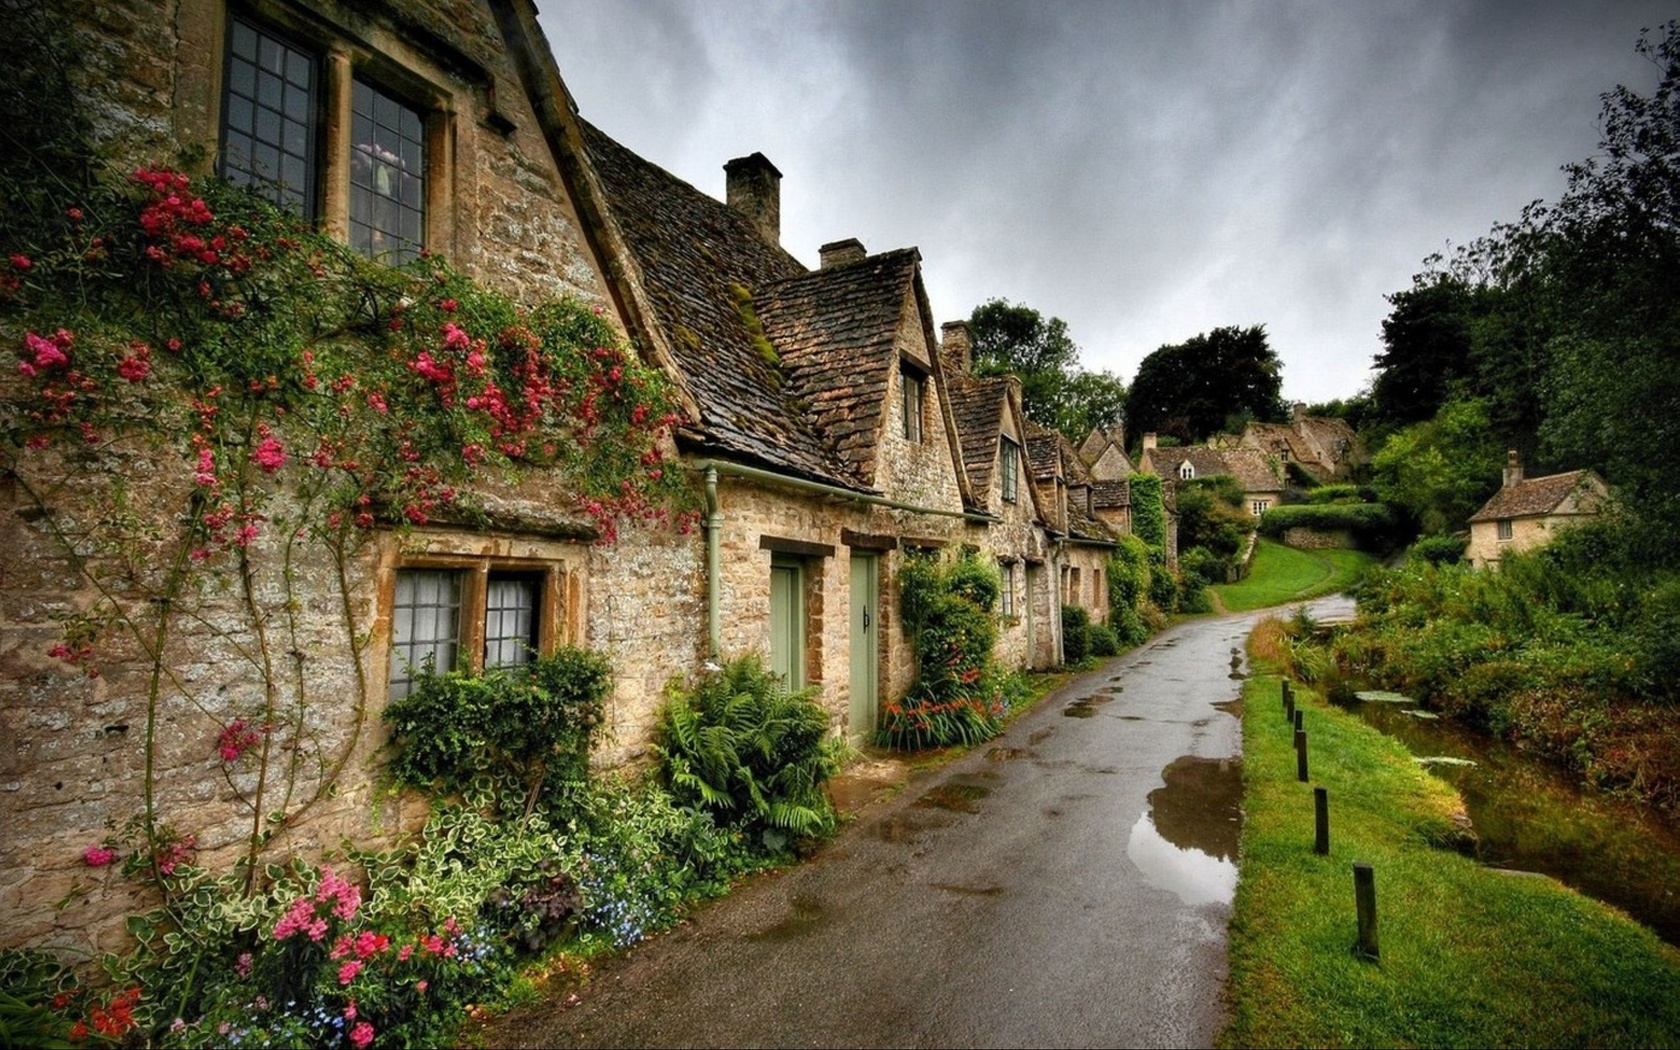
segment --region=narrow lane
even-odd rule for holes
[[[497,1045],[666,1047],[671,1046],[1206,1046],[1222,1024],[1225,932],[1234,881],[1240,730],[1233,708],[1241,686],[1233,663],[1256,614],[1190,622],[1064,686],[991,743],[932,773],[918,774],[900,795],[875,805],[809,863],[751,883],[674,930],[599,968],[577,1003],[524,1009],[492,1027]]]

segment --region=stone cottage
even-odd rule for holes
[[[144,619],[147,597],[122,590],[102,553],[66,558],[53,523],[79,517],[71,489],[42,500],[27,463],[13,459],[0,486],[0,805],[0,945],[51,945],[82,952],[115,948],[124,937],[120,919],[139,903],[129,882],[91,877],[80,851],[141,811],[142,783],[157,785],[145,803],[208,863],[224,864],[257,842],[264,857],[313,852],[348,838],[369,842],[423,815],[398,801],[376,802],[378,709],[404,687],[409,664],[478,667],[565,642],[595,643],[611,630],[599,597],[693,559],[677,537],[647,538],[635,568],[592,545],[593,529],[571,513],[562,479],[537,474],[517,490],[485,490],[486,514],[473,522],[378,532],[340,564],[318,551],[292,561],[278,591],[281,537],[253,540],[247,552],[258,587],[243,604],[237,591],[205,590],[154,655],[145,633],[106,632],[96,677],[50,654],[79,614]],[[579,298],[616,320],[634,304],[610,270],[591,226],[595,204],[570,161],[581,154],[565,91],[527,0],[458,0],[452,4],[261,0],[233,7],[220,0],[110,3],[76,0],[53,13],[93,58],[69,70],[102,154],[118,172],[155,164],[250,185],[359,252],[390,261],[441,253],[464,272],[526,304],[558,295]],[[218,756],[217,741],[263,703],[267,682],[270,702],[297,714],[264,731],[291,772],[268,796]],[[140,448],[129,457],[129,482],[157,508],[183,492],[164,461]],[[277,654],[296,670],[264,676],[255,662],[254,626],[292,624]],[[638,635],[639,646],[657,640],[657,626]]]
[[[970,488],[980,508],[997,520],[972,524],[968,541],[997,558],[1002,578],[999,658],[1011,668],[1046,667],[1059,662],[1061,649],[1055,552],[1042,503],[1044,495],[1027,468],[1026,449],[1029,424],[1022,408],[1021,382],[1014,376],[974,377],[967,323],[958,321],[943,324],[941,352]]]
[[[1052,470],[1038,474],[1017,383],[969,376],[963,339],[948,330],[942,355],[915,248],[870,254],[855,239],[826,244],[813,271],[779,245],[779,171],[759,153],[726,164],[727,201],[715,200],[632,153],[577,116],[528,0],[256,0],[233,8],[221,0],[70,0],[63,17],[99,60],[77,70],[104,149],[118,170],[154,163],[251,185],[357,251],[391,261],[432,253],[524,304],[563,295],[593,306],[673,383],[685,420],[670,440],[702,514],[697,533],[631,529],[610,547],[571,508],[564,477],[535,472],[517,486],[486,486],[481,515],[374,532],[346,561],[302,560],[287,594],[253,593],[254,620],[292,619],[295,681],[277,688],[300,714],[272,738],[295,762],[278,828],[216,754],[216,738],[262,700],[236,595],[212,595],[156,655],[141,645],[112,647],[96,679],[49,657],[65,615],[90,609],[99,596],[51,544],[52,507],[34,506],[8,477],[0,487],[0,800],[0,946],[34,944],[97,952],[122,942],[121,918],[141,903],[127,881],[89,879],[79,851],[134,814],[142,781],[155,781],[159,817],[191,834],[204,862],[223,865],[259,841],[265,855],[313,854],[347,839],[369,843],[422,817],[416,806],[375,790],[381,705],[408,689],[413,666],[484,668],[570,642],[606,653],[616,675],[605,763],[643,758],[667,682],[717,659],[758,652],[792,686],[814,686],[840,732],[859,739],[873,731],[883,700],[903,695],[916,672],[898,612],[896,574],[908,552],[969,546],[997,560],[1006,583],[1000,657],[1016,668],[1059,663],[1061,602],[1076,601],[1102,616],[1104,552],[1112,542],[1072,448],[1050,441]],[[272,575],[282,555],[278,538],[252,545],[252,564]],[[167,487],[157,462],[136,456],[135,481]],[[169,683],[148,706],[150,681]]]
[[[1307,415],[1305,404],[1297,403],[1292,406],[1290,423],[1250,422],[1232,444],[1236,447],[1258,449],[1285,465],[1293,464],[1317,483],[1346,482],[1353,478],[1356,470],[1369,460],[1362,441],[1348,423],[1342,419]]]
[[[1048,666],[1060,660],[1057,558],[1044,523],[1043,499],[1027,467],[1018,381],[972,378],[963,326],[946,326],[944,348],[936,338],[916,249],[871,254],[854,238],[822,245],[819,268],[809,271],[779,244],[779,171],[760,153],[726,163],[726,201],[704,195],[581,121],[590,169],[603,191],[602,225],[624,251],[618,267],[642,299],[630,327],[640,341],[664,347],[669,374],[693,398],[695,417],[676,435],[685,462],[706,487],[705,543],[691,568],[707,628],[687,648],[699,657],[767,653],[773,668],[792,685],[814,686],[847,735],[860,740],[873,730],[884,700],[904,695],[916,670],[898,612],[897,575],[906,552],[968,546],[997,560],[1004,583],[1000,656],[1009,667]],[[613,714],[621,742],[644,741],[661,698],[657,690],[621,690]],[[633,596],[613,595],[604,619],[615,656],[646,650],[627,642],[647,619]],[[674,669],[666,647],[659,671]]]
[[[1546,544],[1557,532],[1601,512],[1609,491],[1603,479],[1592,470],[1578,470],[1535,478],[1526,478],[1518,451],[1510,449],[1501,487],[1469,520],[1471,536],[1465,556],[1476,569],[1497,566],[1504,554],[1532,549]]]
[[[1286,487],[1281,464],[1276,459],[1259,449],[1245,447],[1223,448],[1208,446],[1180,447],[1158,447],[1155,434],[1145,434],[1138,467],[1140,472],[1156,474],[1172,486],[1198,478],[1225,475],[1235,479],[1244,492],[1245,504],[1253,516],[1258,517],[1272,507],[1280,504]]]

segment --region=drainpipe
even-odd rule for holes
[[[718,487],[719,476],[726,473],[860,503],[915,513],[959,518],[978,523],[998,523],[1003,519],[989,514],[924,507],[858,492],[837,486],[790,477],[770,471],[725,461],[703,460],[692,464],[693,469],[703,472],[707,515],[705,519],[708,592],[708,637],[711,660],[719,660],[721,651],[721,532],[724,519]]]
[[[705,494],[707,514],[705,521],[708,589],[708,627],[709,653],[712,660],[717,660],[721,651],[721,614],[720,610],[721,574],[721,530],[723,518],[718,490],[718,471],[716,465],[708,464],[705,468]]]

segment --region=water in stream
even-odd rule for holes
[[[1416,756],[1471,760],[1474,764],[1432,763],[1430,769],[1459,789],[1481,843],[1480,858],[1494,866],[1547,874],[1578,890],[1622,909],[1680,947],[1680,833],[1637,807],[1582,790],[1563,774],[1501,741],[1442,720],[1419,716],[1414,704],[1351,700],[1349,706],[1367,721],[1405,744]]]

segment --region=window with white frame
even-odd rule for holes
[[[1015,566],[1013,562],[1000,562],[1001,581],[1000,598],[1000,609],[1002,616],[1015,616]]]
[[[1256,499],[1251,502],[1251,511],[1253,516],[1258,517],[1262,515],[1269,509],[1270,501],[1265,499]]]
[[[1186,461],[1180,464],[1179,475],[1182,480],[1192,480],[1195,476],[1195,469],[1190,462]]]
[[[391,602],[391,636],[389,670],[389,697],[409,696],[419,675],[429,673],[514,667],[527,663],[545,645],[545,611],[553,606],[549,591],[560,586],[560,572],[477,564],[471,567],[415,567],[396,570]]]

